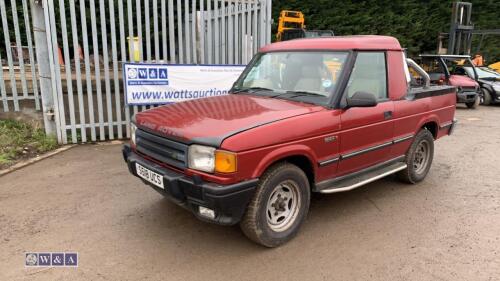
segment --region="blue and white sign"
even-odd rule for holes
[[[233,84],[244,70],[245,66],[241,65],[191,65],[159,64],[125,63],[123,67],[124,83],[126,103],[129,105],[140,105],[163,104],[213,96],[226,95]]]

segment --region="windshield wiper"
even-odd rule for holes
[[[294,94],[294,95],[289,98],[293,98],[303,96],[317,96],[326,97],[326,96],[315,92],[305,91],[288,91],[285,93]]]
[[[235,91],[231,92],[231,94],[235,94],[243,92],[247,92],[254,93],[262,91],[273,91],[275,90],[263,87],[249,87],[247,88],[235,89]]]
[[[325,97],[325,96],[318,93],[306,91],[293,91],[287,90],[289,91],[279,92],[279,94],[268,96],[271,98],[279,98],[292,99],[297,97],[306,96],[318,96]]]

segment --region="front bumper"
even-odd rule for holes
[[[474,102],[476,99],[478,95],[478,93],[471,91],[464,91],[462,92],[458,92],[457,95],[457,103],[467,103]]]
[[[221,185],[205,182],[199,177],[189,177],[181,173],[168,169],[157,164],[142,157],[133,151],[129,145],[124,145],[122,152],[130,173],[138,177],[157,191],[177,204],[191,211],[197,217],[202,220],[224,225],[232,225],[238,223],[241,219],[245,211],[247,206],[254,194],[258,179],[254,179],[231,185]],[[164,190],[144,180],[137,175],[135,162],[163,176]],[[199,208],[201,206],[215,211],[215,219],[200,215]]]

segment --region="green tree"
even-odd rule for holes
[[[307,29],[331,29],[338,35],[375,34],[394,36],[399,39],[403,47],[407,48],[410,55],[415,56],[421,53],[435,53],[438,45],[438,36],[440,32],[448,32],[450,27],[452,1],[434,0],[421,1],[413,0],[365,0],[341,1],[319,0],[302,1],[294,0],[273,0],[273,16],[275,23],[278,22],[280,10],[296,10],[304,12]],[[472,18],[476,29],[500,29],[500,1],[490,0],[473,0]],[[488,61],[492,62],[500,60],[500,36],[489,36],[483,42],[481,51]],[[473,48],[474,52],[479,40],[475,38]],[[274,33],[276,28],[278,24],[274,24]]]

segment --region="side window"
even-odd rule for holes
[[[361,91],[371,93],[379,100],[385,100],[388,98],[387,89],[387,85],[386,62],[385,53],[381,52],[359,52],[346,89],[348,97],[352,97],[356,92]]]
[[[431,83],[436,84],[442,83],[440,82],[440,80],[444,79],[446,73],[441,62],[440,58],[436,57],[423,57],[421,62],[419,63],[422,68],[428,73],[431,80]],[[418,79],[418,76],[413,78]]]

